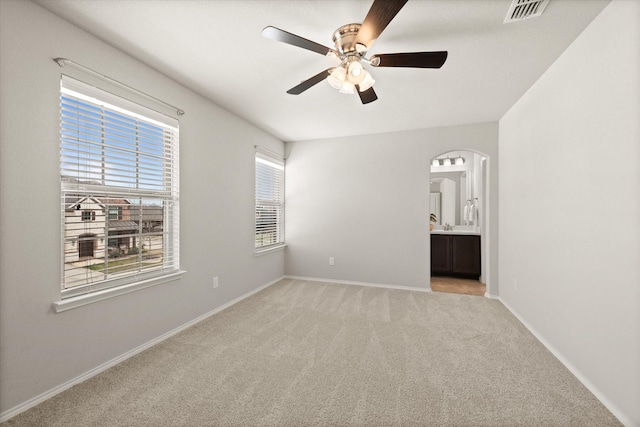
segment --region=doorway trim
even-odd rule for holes
[[[491,165],[491,156],[479,150],[471,148],[451,148],[433,156],[429,159],[428,166],[428,176],[427,183],[431,182],[431,166],[434,159],[453,151],[466,151],[474,153],[482,157],[481,163],[484,163],[482,174],[482,185],[481,190],[483,197],[482,209],[481,214],[484,219],[480,221],[481,231],[481,275],[480,277],[486,286],[484,297],[489,298],[494,298],[491,292],[492,288],[491,284],[492,280],[491,275],[491,225],[491,181],[490,177]],[[428,289],[431,290],[431,261],[429,256],[429,270]],[[431,204],[429,197],[427,211],[430,212]]]

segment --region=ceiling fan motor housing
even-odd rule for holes
[[[362,24],[353,23],[351,24],[347,24],[342,26],[335,31],[333,35],[333,39],[336,49],[341,57],[360,54],[356,48],[355,41]]]

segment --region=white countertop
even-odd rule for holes
[[[456,229],[455,226],[453,230],[433,229],[430,234],[451,235],[481,235],[481,232],[478,230],[460,229]]]

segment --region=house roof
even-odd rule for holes
[[[129,207],[131,218],[138,219],[140,212],[141,207],[142,209],[142,221],[163,221],[163,207],[159,205],[132,205]]]
[[[124,220],[108,220],[109,231],[120,231],[135,230],[138,228],[138,224],[134,221]]]
[[[106,205],[128,205],[132,204],[127,200],[122,198],[98,198],[98,200],[102,203]]]
[[[64,204],[66,210],[75,210],[81,204],[86,200],[90,200],[90,203],[94,203],[99,205],[104,210],[104,206],[100,200],[100,199],[94,197],[74,195],[65,195]]]

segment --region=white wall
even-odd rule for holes
[[[284,153],[284,144],[165,77],[30,2],[1,0],[0,7],[0,222],[0,414],[7,413],[27,401],[273,280],[284,275],[284,253],[280,252],[253,258],[254,194],[254,143]],[[188,272],[181,280],[142,290],[58,314],[52,311],[51,303],[59,298],[61,270],[60,261],[59,116],[59,82],[61,72],[73,74],[73,70],[59,68],[53,57],[66,57],[185,109],[186,115],[180,119],[181,153],[181,265]],[[220,287],[214,291],[211,285],[213,275],[220,276]]]
[[[500,121],[500,297],[627,425],[640,426],[640,78],[640,1],[612,1],[566,51]]]
[[[286,208],[288,248],[285,259],[285,271],[289,275],[391,285],[427,288],[430,282],[429,197],[430,187],[429,182],[430,164],[433,157],[455,149],[477,150],[489,155],[493,165],[497,165],[497,122],[362,136],[287,143],[287,201]],[[497,294],[497,166],[491,169],[492,230],[492,258],[493,279],[491,292]],[[329,266],[328,257],[335,257],[335,266]]]

